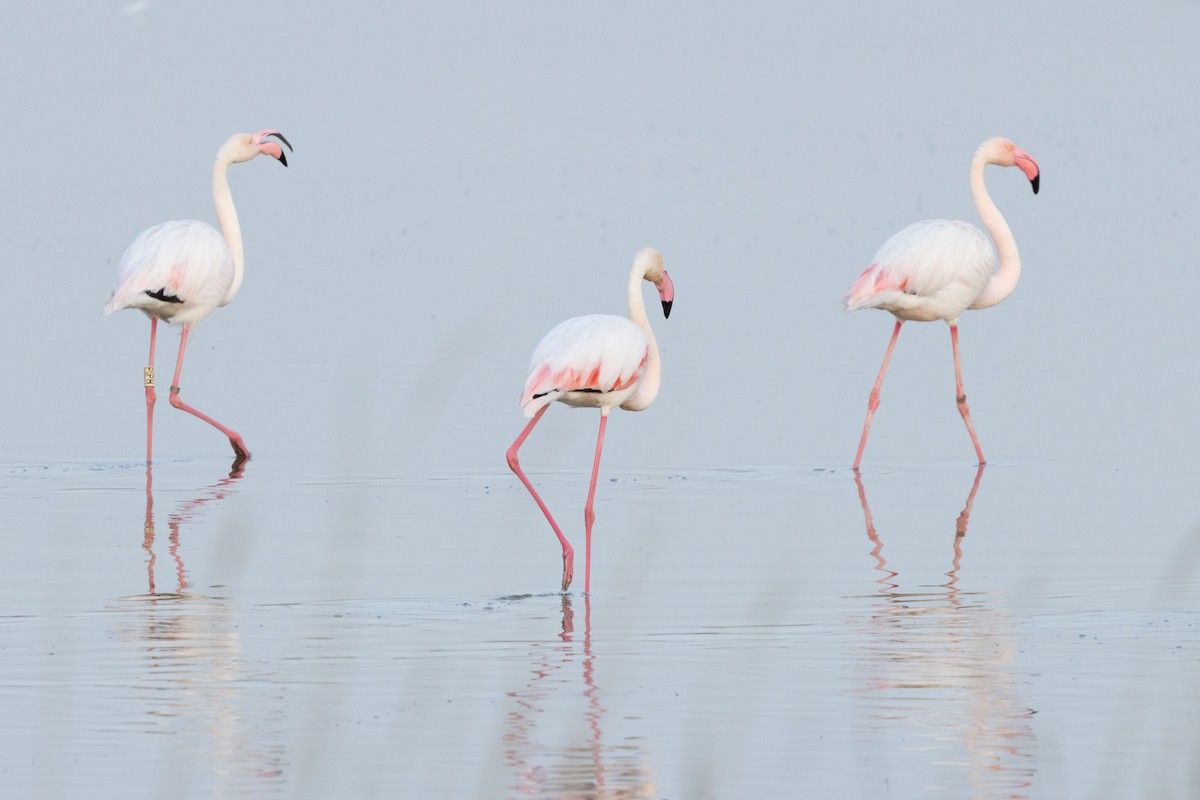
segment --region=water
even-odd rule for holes
[[[5,797],[318,796],[405,797],[1192,797],[1200,774],[1194,721],[1200,683],[1199,552],[1191,447],[1199,433],[1193,399],[1197,110],[1177,100],[1180,76],[1194,74],[1198,10],[1188,6],[981,9],[875,5],[816,9],[611,5],[602,8],[289,4],[181,8],[153,1],[6,9],[0,39],[17,70],[0,79],[13,123],[0,157],[0,289],[11,305],[1,319],[0,536],[0,786]],[[974,219],[966,168],[979,140],[1011,136],[1042,165],[1040,196],[1013,170],[990,169],[987,184],[1014,231],[1025,265],[1019,290],[1001,306],[962,318],[963,375],[988,466],[979,474],[954,404],[949,337],[940,323],[904,327],[858,478],[848,468],[892,321],[885,314],[842,314],[837,300],[888,234],[923,216]],[[236,475],[220,435],[160,402],[153,473],[145,471],[141,379],[148,324],[138,314],[100,315],[121,251],[141,229],[172,216],[211,219],[210,159],[232,131],[279,128],[297,148],[287,171],[262,158],[230,172],[248,250],[243,293],[193,333],[181,381],[186,399],[241,432],[255,457]],[[549,327],[572,314],[621,312],[628,263],[642,245],[661,249],[678,291],[671,320],[652,318],[665,360],[663,393],[647,413],[613,415],[600,474],[591,596],[582,596],[582,513],[596,414],[553,408],[522,450],[522,462],[580,552],[575,592],[555,593],[561,562],[551,531],[502,458],[523,423],[516,404],[529,351]],[[175,332],[159,336],[159,375],[173,365]]]
[[[996,465],[974,475],[954,465],[866,471],[859,486],[845,469],[617,473],[602,489],[593,596],[554,594],[558,555],[515,480],[497,473],[437,481],[410,476],[334,479],[263,460],[232,480],[210,461],[159,463],[148,516],[143,471],[134,464],[11,470],[6,488],[9,518],[44,521],[36,531],[5,540],[5,640],[6,780],[38,796],[70,796],[97,782],[145,797],[180,787],[269,796],[305,794],[500,796],[781,796],[799,781],[827,796],[1093,796],[1120,789],[1179,797],[1191,781],[1198,660],[1194,536],[1162,509],[1133,508],[1142,488],[1115,469]],[[1007,498],[1047,497],[1046,485],[1072,498],[1096,491],[1112,504],[1014,503]],[[578,475],[545,478],[550,498],[577,494]]]

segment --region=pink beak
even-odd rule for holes
[[[284,136],[278,131],[267,129],[255,134],[253,138],[258,147],[259,152],[273,157],[280,161],[286,168],[287,160],[282,148],[278,143],[270,141],[263,141],[268,137],[274,137],[287,146],[289,150],[293,150],[293,148]]]
[[[674,293],[673,284],[666,270],[663,270],[661,278],[655,284],[660,296],[665,318],[669,318],[673,302],[673,297]]]
[[[1031,182],[1034,194],[1038,194],[1040,181],[1040,170],[1035,160],[1030,156],[1018,148],[1014,148],[1012,152],[1014,164],[1020,168]]]

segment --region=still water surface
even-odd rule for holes
[[[912,466],[854,473],[820,468],[612,474],[599,502],[593,595],[554,593],[558,556],[553,538],[515,480],[499,473],[431,481],[412,475],[338,477],[262,460],[232,479],[213,461],[159,463],[150,494],[141,465],[64,464],[8,469],[3,490],[10,519],[39,520],[0,553],[13,572],[2,590],[4,781],[32,796],[81,796],[98,784],[124,797],[154,797],[170,791],[264,796],[785,797],[797,785],[822,796],[1036,797],[1183,795],[1196,770],[1192,714],[1200,689],[1196,572],[1200,554],[1167,508],[1119,512],[1070,502],[1088,491],[1120,502],[1135,486],[1117,470],[1044,465]],[[543,475],[549,502],[569,502],[587,473]],[[1063,499],[1049,506],[1019,500],[1054,495]],[[1123,534],[1128,542],[1118,549],[1096,547]]]

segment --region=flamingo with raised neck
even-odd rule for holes
[[[889,238],[880,248],[870,266],[859,275],[846,298],[846,309],[877,308],[891,312],[897,320],[881,367],[869,397],[868,410],[853,468],[858,470],[874,414],[878,406],[880,389],[903,322],[945,320],[950,328],[956,383],[956,402],[974,446],[979,464],[986,463],[971,418],[962,382],[958,338],[958,322],[962,311],[995,306],[1014,291],[1022,268],[1013,234],[986,190],[983,173],[987,164],[1019,168],[1030,181],[1035,194],[1039,191],[1040,171],[1034,159],[1006,138],[992,138],[980,144],[971,163],[970,184],[976,207],[999,252],[999,267],[996,271],[996,255],[983,232],[965,221],[927,220],[910,225]]]
[[[240,227],[228,180],[229,165],[248,161],[263,153],[288,166],[281,143],[291,149],[291,145],[280,132],[270,129],[253,134],[234,134],[218,151],[213,170],[214,201],[220,232],[204,222],[192,220],[167,221],[143,231],[126,250],[120,261],[116,286],[105,310],[107,315],[124,308],[138,308],[151,319],[150,351],[144,377],[147,417],[146,460],[152,461],[153,411],[156,400],[154,377],[154,361],[157,321],[183,325],[169,401],[171,405],[213,425],[230,439],[238,465],[250,457],[241,435],[180,400],[179,376],[190,329],[218,307],[228,304],[241,288],[244,272],[244,254]]]

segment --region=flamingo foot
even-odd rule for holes
[[[564,565],[562,583],[562,591],[567,592],[573,578],[573,550],[568,550],[563,552],[563,561]]]
[[[230,477],[241,477],[244,472],[245,463],[250,459],[250,454],[243,447],[239,448],[237,444],[234,444],[235,457],[231,466]]]
[[[250,458],[250,453],[246,447],[240,435],[230,438],[230,443],[235,453],[235,463],[243,463]]]

